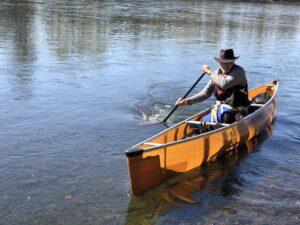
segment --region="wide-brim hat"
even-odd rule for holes
[[[229,63],[233,62],[239,58],[239,56],[234,56],[234,52],[233,49],[227,49],[225,50],[221,50],[220,52],[220,56],[218,57],[214,57],[215,60],[222,63]]]

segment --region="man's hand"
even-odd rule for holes
[[[180,106],[184,106],[188,105],[188,101],[185,99],[179,98],[176,102],[175,104]]]
[[[209,75],[213,72],[211,70],[207,65],[203,65],[202,68],[203,72],[204,72]]]

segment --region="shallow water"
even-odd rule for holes
[[[197,1],[41,1],[0,1],[0,120],[2,127],[0,131],[0,192],[0,224],[215,224],[298,224],[300,212],[300,151],[299,95],[300,7],[299,3],[277,4],[260,4],[247,2]],[[158,120],[168,114],[176,99],[185,93],[201,73],[200,69],[203,64],[218,68],[213,56],[218,55],[220,49],[232,47],[240,57],[237,63],[246,69],[250,88],[275,80],[280,80],[278,116],[274,124],[263,134],[253,141],[240,148],[241,153],[226,157],[212,164],[175,178],[158,188],[139,198],[131,196],[125,154],[125,149],[162,130],[163,126],[138,126],[145,120]],[[213,98],[203,103],[179,110],[170,118],[170,124],[177,122],[213,104]],[[209,78],[205,78],[198,86],[194,93],[205,85]]]

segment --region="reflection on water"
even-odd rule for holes
[[[191,204],[199,207],[199,215],[207,216],[208,213],[212,213],[216,210],[232,214],[236,214],[236,209],[228,207],[226,199],[231,200],[238,196],[241,188],[244,186],[244,182],[239,173],[239,163],[246,159],[252,153],[258,150],[265,140],[271,136],[274,128],[274,124],[272,124],[262,133],[258,136],[242,145],[230,153],[218,158],[213,162],[172,179],[154,190],[141,197],[132,197],[127,211],[126,224],[155,224],[158,216],[162,213],[170,208],[178,207],[181,208]]]
[[[290,38],[296,38],[299,25],[299,17],[296,13],[284,14],[285,9],[273,5],[273,10],[277,11],[275,15],[271,13],[269,4],[262,4],[258,9],[250,4],[243,8],[241,4],[233,5],[227,2],[217,1],[213,3],[213,7],[205,1],[128,1],[116,2],[104,1],[60,1],[55,0],[42,3],[38,2],[11,2],[1,5],[1,15],[0,24],[2,28],[0,34],[3,39],[7,39],[6,34],[13,35],[10,39],[12,45],[7,51],[11,57],[8,67],[12,75],[16,77],[10,81],[14,93],[20,93],[19,99],[31,94],[30,82],[33,82],[34,62],[37,57],[36,50],[40,46],[39,52],[48,47],[60,62],[74,56],[85,55],[87,61],[88,55],[98,55],[112,53],[130,52],[139,49],[141,56],[146,51],[144,43],[150,42],[154,39],[174,41],[178,44],[186,44],[207,46],[201,51],[211,51],[211,45],[215,45],[214,49],[223,42],[232,45],[242,44],[248,47],[254,40],[258,46],[271,43],[280,35],[281,39]],[[46,38],[42,43],[38,38]],[[116,61],[120,58],[114,54]],[[165,55],[165,50],[160,52]],[[210,34],[208,39],[206,33]],[[260,50],[256,49],[258,55]]]
[[[33,77],[34,73],[33,64],[36,58],[35,45],[35,41],[33,35],[35,31],[34,27],[35,11],[35,5],[31,4],[21,4],[12,2],[10,6],[1,10],[1,15],[7,18],[5,21],[1,20],[1,22],[5,22],[4,27],[10,31],[8,33],[12,35],[10,40],[12,45],[11,47],[12,49],[9,53],[9,63],[7,66],[8,70],[11,75],[10,80],[12,91],[15,95],[15,99],[29,99],[32,95],[32,87]],[[0,33],[0,36],[4,34],[7,33]]]
[[[92,2],[88,4],[82,4],[82,2],[74,2],[75,5],[62,7],[62,5],[57,3],[61,1],[50,1],[49,6],[41,8],[39,14],[48,14],[52,16],[43,18],[43,22],[46,26],[48,41],[55,45],[53,51],[60,60],[66,59],[75,53],[80,54],[99,54],[105,52],[109,36],[109,23],[104,19],[98,18],[99,13],[103,13],[104,10],[102,2]]]

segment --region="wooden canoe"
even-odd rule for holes
[[[266,94],[270,98],[265,104],[254,104],[249,108],[255,108],[253,112],[234,123],[229,125],[224,125],[211,131],[200,134],[197,134],[190,123],[200,123],[205,115],[210,112],[211,108],[207,109],[173,126],[125,151],[127,159],[132,191],[133,195],[141,195],[147,191],[159,185],[165,181],[179,174],[183,173],[200,166],[204,163],[214,160],[219,156],[232,150],[261,133],[275,118],[277,110],[277,92],[279,83],[275,81],[253,89],[248,92],[250,101],[260,94]]]

